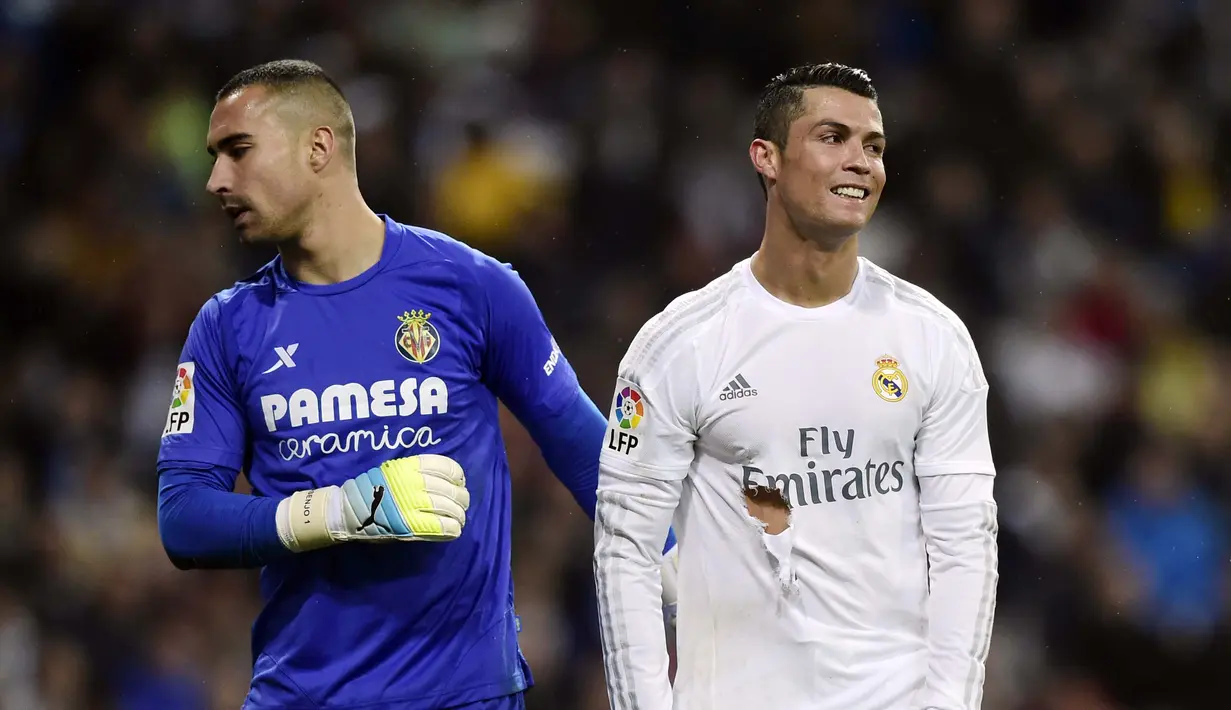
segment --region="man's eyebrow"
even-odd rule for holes
[[[822,119],[813,124],[812,131],[819,127],[826,127],[831,128],[845,135],[851,135],[853,132],[850,126],[839,121],[831,119]],[[871,131],[867,133],[868,140],[886,140],[886,136],[882,132],[876,131]]]
[[[228,135],[217,142],[216,146],[207,146],[207,152],[211,157],[216,156],[218,152],[225,151],[238,142],[253,138],[252,134],[240,132]]]

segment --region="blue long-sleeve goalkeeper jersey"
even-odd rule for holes
[[[253,680],[245,708],[435,709],[516,693],[533,683],[518,646],[510,565],[510,477],[498,420],[498,397],[525,423],[566,410],[580,394],[575,373],[554,342],[530,293],[512,269],[442,234],[402,225],[386,218],[386,240],[380,262],[356,278],[329,286],[304,285],[289,278],[279,259],[206,303],[192,326],[178,367],[175,391],[159,453],[160,472],[189,464],[244,471],[257,495],[278,499],[300,490],[340,483],[391,458],[431,452],[453,457],[465,470],[472,501],[461,538],[445,543],[348,544],[301,554],[277,556],[260,573],[265,605],[253,628]]]

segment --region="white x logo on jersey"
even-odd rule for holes
[[[294,368],[296,364],[291,357],[299,347],[299,343],[295,343],[285,348],[279,346],[274,348],[275,352],[279,359],[275,364],[261,374],[268,374],[274,372],[284,365],[289,368]]]

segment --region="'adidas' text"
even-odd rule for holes
[[[747,397],[752,397],[758,395],[758,390],[752,388],[745,378],[741,374],[737,374],[735,378],[723,389],[719,396],[720,401],[724,401]]]

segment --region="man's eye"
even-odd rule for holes
[[[829,133],[824,135],[820,138],[822,142],[831,144],[840,142],[840,138],[837,134]]]
[[[885,150],[884,146],[874,144],[870,145],[867,148],[873,155],[882,156]]]
[[[235,160],[242,158],[244,154],[248,152],[250,148],[249,146],[234,147],[230,152],[230,157]]]

